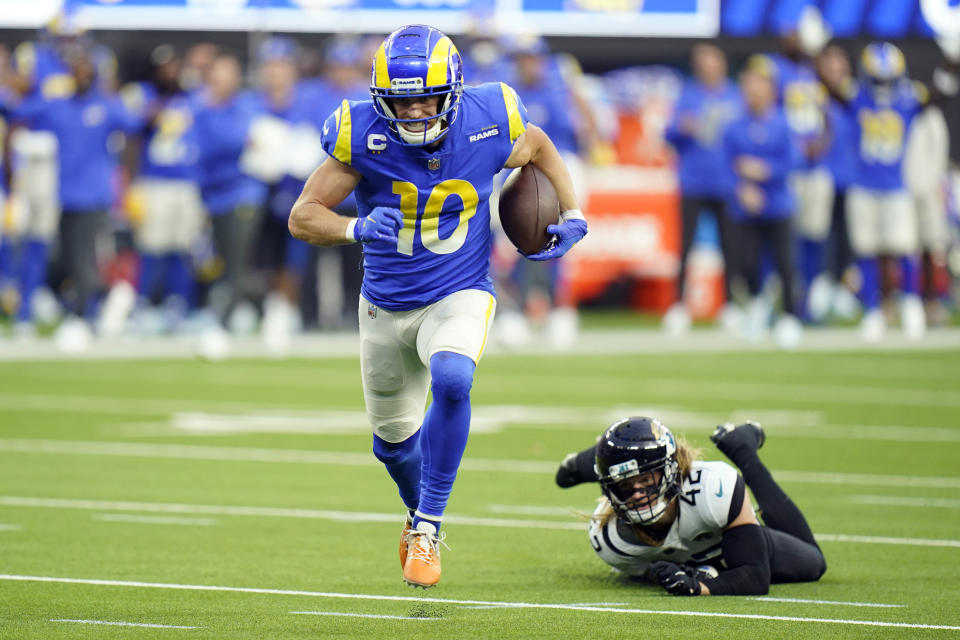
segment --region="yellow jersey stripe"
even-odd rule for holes
[[[376,87],[380,88],[389,89],[391,85],[391,81],[389,77],[385,47],[385,43],[382,43],[376,52],[374,60],[375,76],[374,81]]]
[[[514,142],[525,130],[525,125],[521,117],[516,97],[512,89],[507,84],[500,82],[506,108],[509,125],[509,133],[511,142]]]
[[[337,118],[338,130],[333,156],[342,163],[347,165],[351,165],[351,117],[349,103],[347,100],[343,100],[341,107],[337,112],[338,116]]]
[[[449,37],[445,36],[437,42],[431,53],[426,82],[427,87],[446,84],[449,70],[449,58],[451,49],[453,44]]]
[[[484,334],[480,350],[475,360],[475,363],[479,361],[482,356],[485,346],[487,340],[491,317],[494,308],[495,298],[490,294],[487,310],[485,316],[485,323]]]

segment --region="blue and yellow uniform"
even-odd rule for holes
[[[893,86],[888,99],[878,100],[876,92],[861,85],[848,104],[848,110],[856,120],[856,132],[858,159],[855,183],[864,188],[879,191],[898,191],[906,188],[903,179],[903,161],[909,128],[913,120],[922,109],[926,99],[926,92],[905,78]]]
[[[527,113],[513,89],[500,82],[464,89],[456,118],[438,146],[407,146],[396,142],[370,101],[345,101],[325,122],[322,139],[326,153],[360,173],[361,179],[355,190],[360,218],[369,214],[376,207],[400,208],[404,220],[396,249],[374,246],[365,246],[363,296],[377,306],[391,310],[407,310],[429,305],[458,290],[479,289],[494,294],[489,268],[491,241],[489,199],[493,186],[493,177],[504,165],[527,122]]]

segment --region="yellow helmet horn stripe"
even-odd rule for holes
[[[449,73],[449,61],[451,50],[456,53],[456,49],[449,37],[443,36],[434,47],[430,57],[429,67],[426,80],[427,87],[446,84]]]
[[[375,54],[374,63],[374,85],[379,88],[389,89],[391,85],[387,63],[385,47],[386,43],[382,43]]]

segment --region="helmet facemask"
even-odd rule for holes
[[[395,141],[405,145],[422,146],[436,142],[445,135],[456,118],[463,89],[462,63],[459,53],[449,38],[434,28],[421,25],[412,25],[402,28],[389,35],[375,55],[372,67],[370,90],[375,111],[386,122],[388,132]],[[435,114],[416,118],[401,118],[394,103],[396,99],[425,99],[434,96],[439,99]]]
[[[648,525],[656,523],[666,513],[669,506],[680,493],[679,466],[675,457],[670,457],[657,464],[641,466],[635,458],[610,467],[607,474],[600,479],[601,487],[617,514],[633,524]]]

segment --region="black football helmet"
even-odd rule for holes
[[[646,417],[629,417],[617,421],[606,430],[598,442],[596,452],[596,470],[603,492],[619,516],[634,524],[647,525],[654,523],[662,517],[671,503],[680,493],[680,477],[676,443],[673,434],[658,420]],[[638,482],[638,476],[658,471],[661,477],[652,476],[649,484]]]

